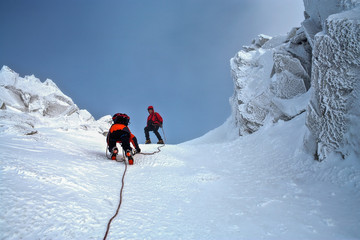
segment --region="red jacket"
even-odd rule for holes
[[[150,114],[149,115],[147,119],[147,126],[154,125],[159,126],[163,124],[163,120],[159,113],[155,112],[154,112]]]

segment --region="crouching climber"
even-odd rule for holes
[[[138,153],[142,150],[139,147],[136,137],[130,132],[128,126],[130,119],[129,115],[118,113],[113,116],[113,120],[114,124],[110,128],[107,137],[108,148],[111,153],[111,159],[116,161],[116,157],[119,151],[116,145],[117,142],[121,143],[123,149],[130,165],[134,163],[132,149],[130,143],[130,141],[136,150],[135,154]]]
[[[163,121],[163,120],[159,113],[155,112],[153,106],[149,106],[148,109],[149,115],[147,119],[147,125],[144,129],[146,139],[145,144],[150,144],[151,142],[149,134],[149,131],[153,131],[156,136],[158,139],[157,145],[158,144],[164,144],[164,141],[163,141],[161,136],[158,131],[159,127],[162,127]]]

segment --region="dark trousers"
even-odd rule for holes
[[[130,136],[127,134],[123,135],[119,137],[118,138],[113,136],[112,137],[111,133],[108,139],[108,143],[109,151],[111,152],[114,147],[115,147],[117,142],[121,142],[122,147],[125,152],[128,150],[131,150],[130,141]]]
[[[157,140],[162,140],[162,138],[158,131],[159,127],[160,126],[148,125],[150,126],[146,126],[144,129],[146,140],[150,140],[149,131],[153,131],[156,136],[159,139]]]

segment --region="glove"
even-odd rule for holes
[[[135,154],[142,152],[141,151],[140,147],[139,149],[138,147],[135,152]]]

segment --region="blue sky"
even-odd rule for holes
[[[299,26],[303,18],[304,9],[302,0],[127,0],[110,1],[78,0],[31,1],[23,0],[1,0],[0,5],[0,65],[7,65],[22,76],[33,74],[43,81],[47,78],[52,79],[66,95],[70,96],[81,109],[86,109],[97,119],[105,115],[121,112],[127,113],[131,118],[130,130],[137,136],[141,143],[145,141],[143,130],[146,124],[147,106],[152,104],[164,119],[164,128],[168,143],[178,143],[198,137],[219,126],[230,116],[229,98],[233,93],[233,84],[230,72],[229,60],[245,45],[249,45],[255,36],[262,33],[272,36],[287,33],[292,27]]]

